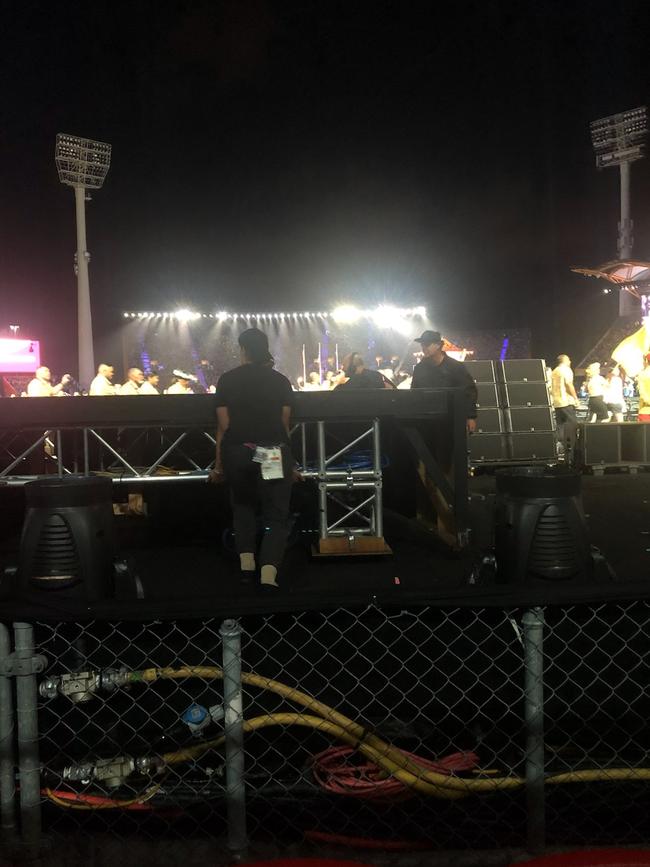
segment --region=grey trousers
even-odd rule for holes
[[[284,479],[264,480],[261,475],[260,465],[252,461],[254,450],[244,445],[234,445],[224,448],[223,461],[225,477],[230,487],[236,550],[240,553],[255,553],[257,548],[258,524],[258,514],[262,518],[264,530],[257,562],[260,566],[271,565],[279,568],[285,552],[288,533],[288,519],[292,482],[293,459],[288,446],[282,445]]]

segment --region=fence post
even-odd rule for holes
[[[34,847],[39,844],[41,831],[40,794],[40,773],[38,741],[37,694],[36,674],[32,671],[35,658],[33,628],[31,624],[21,623],[14,623],[16,668],[16,693],[21,827],[23,842]]]
[[[243,857],[247,848],[246,809],[244,775],[243,712],[243,700],[241,674],[241,627],[238,621],[230,619],[223,622],[219,630],[222,638],[223,682],[225,721],[225,757],[226,791],[228,822],[228,846],[232,853]]]
[[[527,843],[529,851],[539,851],[545,848],[545,789],[544,782],[545,770],[544,747],[544,696],[543,681],[544,669],[543,646],[544,614],[540,606],[525,612],[523,616],[525,684],[524,689],[526,737],[526,762],[525,766],[527,817]]]
[[[11,836],[15,828],[15,797],[14,730],[14,708],[12,688],[10,678],[0,673],[0,835],[4,838]],[[11,650],[10,635],[8,628],[0,622],[0,672],[3,670],[5,662],[9,658]]]

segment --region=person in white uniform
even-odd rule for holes
[[[159,374],[149,371],[146,375],[145,381],[144,381],[139,390],[139,394],[144,395],[159,395],[160,393],[158,387],[160,379]]]
[[[191,382],[197,379],[190,374],[178,369],[173,370],[173,374],[176,378],[176,381],[168,388],[166,393],[170,395],[175,394],[194,394],[193,390],[191,386]]]
[[[89,396],[113,396],[117,394],[116,386],[112,382],[114,374],[114,368],[106,364],[99,364],[97,374],[91,383],[89,391]]]
[[[127,380],[121,387],[119,391],[120,396],[124,396],[137,395],[141,393],[141,387],[144,381],[144,374],[142,370],[136,367],[128,369]]]
[[[45,397],[65,395],[63,389],[72,379],[71,374],[65,374],[57,385],[53,385],[51,381],[51,373],[49,368],[45,366],[40,366],[35,372],[35,377],[28,383],[26,395],[29,397]]]

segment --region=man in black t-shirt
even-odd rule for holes
[[[239,336],[242,365],[221,376],[216,391],[218,424],[215,468],[211,474],[211,481],[226,480],[231,488],[235,541],[243,577],[250,579],[256,568],[257,528],[256,512],[261,509],[264,525],[264,534],[259,554],[262,587],[277,587],[276,576],[285,551],[288,529],[288,515],[294,464],[289,447],[289,424],[294,394],[288,379],[273,369],[266,334],[253,327]]]
[[[449,357],[443,350],[443,340],[439,332],[426,331],[414,341],[421,344],[424,358],[416,365],[413,374],[411,388],[463,388],[466,395],[467,429],[469,433],[473,433],[476,427],[476,404],[478,393],[476,383],[463,363]]]

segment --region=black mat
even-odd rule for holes
[[[472,583],[472,576],[488,542],[494,479],[486,475],[472,480],[476,545],[459,557],[438,546],[433,536],[397,514],[387,514],[385,535],[393,550],[392,557],[312,558],[310,551],[311,535],[302,533],[287,554],[281,573],[281,589],[264,593],[240,581],[237,558],[223,550],[220,529],[210,530],[211,514],[202,523],[181,507],[169,526],[159,527],[148,518],[116,518],[121,554],[133,561],[144,591],[144,599],[123,598],[89,606],[49,596],[37,604],[8,598],[6,592],[0,603],[5,617],[111,617],[128,619],[218,616],[373,605],[399,607],[413,604],[514,606],[650,595],[650,474],[626,475],[621,473],[583,478],[583,500],[593,543],[601,550],[617,580],[602,577],[590,586],[564,585],[545,589]],[[22,506],[20,492],[5,498],[2,491],[6,514],[1,553],[2,565],[16,561]],[[172,489],[167,487],[164,498],[174,500]]]

